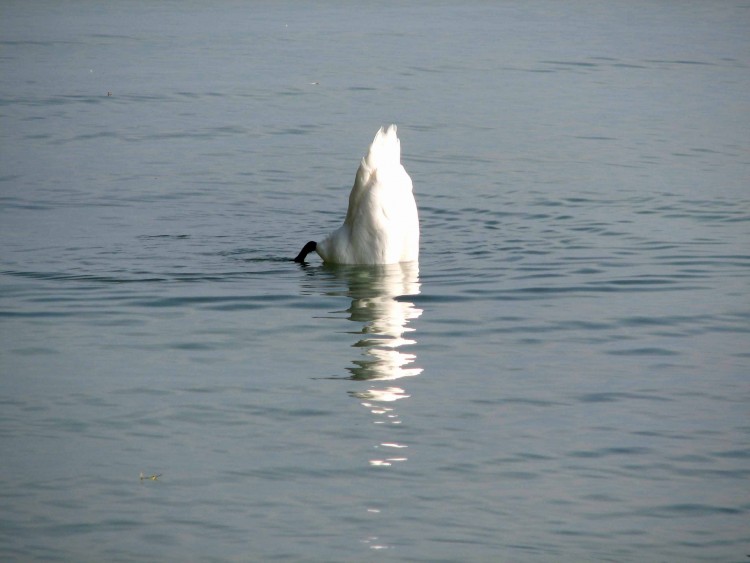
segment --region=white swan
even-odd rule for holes
[[[396,124],[378,130],[366,156],[361,161],[349,199],[347,214],[343,224],[320,243],[313,241],[308,242],[293,261],[302,263],[310,252],[316,251],[325,262],[340,264],[389,264],[419,260],[419,224],[416,204],[412,191],[412,181],[400,161],[400,142],[398,138]]]

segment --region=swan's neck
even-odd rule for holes
[[[307,255],[312,252],[316,250],[318,244],[314,241],[308,241],[298,255],[294,258],[294,262],[300,263],[304,262]]]

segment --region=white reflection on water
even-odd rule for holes
[[[348,391],[371,415],[375,425],[399,425],[401,421],[393,403],[411,397],[402,387],[393,385],[396,380],[421,374],[423,369],[414,365],[417,359],[415,354],[404,349],[416,343],[415,329],[409,325],[411,321],[420,317],[423,311],[404,297],[420,294],[419,269],[417,262],[373,267],[330,267],[329,271],[339,280],[345,282],[347,288],[345,295],[351,299],[350,307],[346,311],[349,320],[357,324],[358,329],[352,332],[358,336],[352,346],[359,353],[347,370],[350,374],[350,380],[367,384],[367,388]],[[389,467],[398,462],[405,462],[407,458],[404,453],[408,446],[393,439],[385,439],[381,436],[373,447],[378,455],[369,461],[370,466]]]
[[[360,337],[352,346],[361,352],[348,369],[351,380],[367,384],[367,389],[353,390],[349,392],[371,415],[374,423],[382,428],[373,447],[374,455],[370,456],[369,465],[374,468],[388,468],[407,461],[408,445],[396,440],[392,434],[396,431],[391,425],[401,425],[396,403],[411,396],[401,387],[395,385],[396,380],[421,374],[423,369],[416,366],[417,355],[407,349],[416,343],[415,329],[408,324],[424,312],[404,297],[420,294],[419,270],[417,263],[408,263],[368,270],[369,275],[353,270],[347,280],[351,305],[348,311],[350,320],[362,328],[357,333]],[[361,541],[372,550],[384,550],[390,547],[388,542],[376,536],[369,536]],[[375,518],[381,517],[381,508],[366,507],[368,514]]]
[[[409,263],[376,268],[347,270],[348,296],[352,299],[348,318],[362,327],[357,333],[362,335],[352,347],[360,350],[360,355],[347,370],[351,373],[350,379],[369,383],[368,389],[350,391],[350,395],[362,401],[361,405],[369,411],[375,424],[400,424],[401,420],[392,403],[410,397],[404,389],[393,385],[394,380],[421,374],[423,370],[413,365],[418,358],[413,354],[402,349],[416,343],[414,328],[409,326],[409,322],[419,317],[423,311],[403,297],[418,294],[420,290],[418,263]],[[378,455],[368,461],[372,467],[386,467],[408,460],[403,451],[409,447],[394,440],[380,441],[374,447]]]
[[[361,337],[353,346],[362,349],[362,357],[353,361],[354,366],[348,368],[354,380],[393,380],[408,376],[420,375],[422,368],[408,367],[416,361],[416,355],[405,352],[400,348],[417,343],[413,336],[414,328],[407,326],[410,321],[419,317],[423,313],[414,304],[398,298],[419,294],[420,288],[418,263],[406,263],[374,268],[346,270],[348,274],[349,296],[352,300],[348,313],[351,321],[362,324]],[[408,396],[399,387],[371,388],[367,393],[353,393],[357,397],[380,401],[391,401]]]

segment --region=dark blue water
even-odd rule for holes
[[[744,561],[750,552],[750,391],[750,214],[749,7],[741,3],[432,3],[428,5],[305,3],[73,3],[11,3],[0,10],[0,552],[2,560],[131,561]],[[289,261],[303,245],[339,225],[358,163],[379,125],[398,122],[404,163],[413,178],[423,230],[419,266],[331,268],[314,259],[305,268]]]

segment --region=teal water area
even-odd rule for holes
[[[0,10],[0,555],[4,561],[744,561],[750,552],[749,295],[750,233],[748,9],[739,2],[713,3],[398,3],[73,3],[13,3]],[[319,239],[341,223],[358,162],[379,126],[398,123],[404,163],[413,180],[423,230],[420,263],[377,268],[327,267],[312,257],[304,267],[290,261],[308,239]]]

